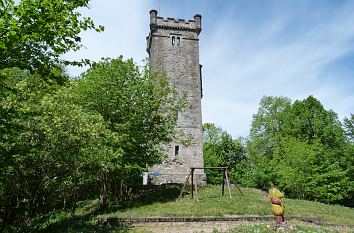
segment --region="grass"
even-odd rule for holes
[[[227,187],[225,190],[225,195],[221,197],[221,190],[220,186],[209,186],[198,189],[198,201],[191,198],[190,193],[178,199],[179,189],[175,187],[161,186],[145,192],[144,195],[124,203],[111,203],[110,207],[103,212],[99,211],[95,208],[98,204],[97,200],[81,202],[74,219],[70,215],[70,211],[59,210],[39,217],[33,221],[32,228],[32,232],[118,232],[135,231],[125,224],[120,224],[110,225],[102,224],[103,220],[108,218],[131,217],[188,217],[242,215],[272,215],[269,201],[264,192],[254,189],[246,188],[242,188],[244,195],[241,195],[235,188],[231,188],[232,198],[229,198]],[[354,224],[354,209],[345,207],[301,200],[284,199],[286,207],[285,216],[298,216],[319,217],[322,221],[334,224]],[[262,224],[243,224],[229,232],[275,232]],[[297,228],[295,232],[337,232],[325,227],[311,229],[315,226],[301,225],[297,224]],[[321,228],[324,231],[314,231]]]
[[[247,223],[243,223],[245,224],[240,224],[240,225],[224,232],[227,233],[255,233],[253,232],[262,233],[273,233],[275,232],[272,224],[270,223],[257,223],[253,224]],[[297,222],[297,223],[293,224],[292,227],[288,231],[292,232],[305,233],[334,233],[338,232],[338,230],[324,227],[320,227],[307,224],[305,224]],[[220,231],[216,230],[212,233],[220,233],[218,232]],[[347,233],[347,230],[342,231]]]
[[[137,206],[131,203],[131,207],[127,206],[123,211],[120,209],[98,216],[98,218],[125,217],[150,217],[193,216],[197,217],[206,216],[248,215],[272,215],[269,201],[265,193],[258,190],[247,188],[242,188],[244,195],[242,196],[235,188],[231,188],[232,199],[230,199],[226,188],[225,195],[221,197],[221,188],[218,186],[209,186],[198,190],[198,201],[192,199],[190,194],[174,201],[163,202],[159,201],[145,205]],[[299,216],[318,217],[323,221],[335,224],[354,224],[354,209],[336,205],[332,205],[302,200],[285,199],[284,202],[286,206],[285,212],[285,216]]]
[[[201,232],[224,233],[272,233],[276,232],[274,226],[273,222],[252,223],[246,222],[241,222],[237,223],[227,223],[215,225],[206,223],[200,224],[183,223],[175,224],[161,224],[157,223],[151,224],[138,224],[131,228],[129,232],[132,233],[145,233],[168,232]],[[326,227],[321,227],[301,222],[295,221],[290,224],[287,224],[287,230],[279,230],[278,232],[306,233],[352,233],[352,230],[348,228],[342,228],[338,229]],[[205,224],[209,224],[206,227]]]

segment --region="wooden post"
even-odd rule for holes
[[[183,187],[179,196],[179,199],[181,197],[189,182],[189,177],[191,176],[191,172],[190,172],[187,177]]]
[[[228,171],[227,168],[225,173],[226,177],[226,180],[228,188],[230,198],[232,198],[230,186],[230,183],[228,177]]]
[[[223,168],[223,173],[222,186],[222,195],[224,195],[224,191],[225,183],[224,185],[225,177],[225,168]]]
[[[197,202],[198,201],[198,197],[197,182],[195,184],[194,179],[194,173],[195,169],[221,169],[223,173],[222,186],[222,195],[224,195],[225,189],[225,182],[227,182],[230,199],[232,196],[230,186],[230,182],[228,176],[228,167],[192,167],[189,169],[191,169],[189,174],[187,177],[183,187],[179,196],[180,198],[182,195],[182,194],[185,190],[186,189],[189,182],[189,177],[191,177],[191,195],[193,200],[194,198],[194,192],[195,190]],[[236,186],[242,195],[244,195],[243,194],[239,186],[238,185]]]
[[[241,194],[242,195],[244,195],[239,185],[237,184],[236,183],[236,187]]]
[[[197,186],[197,182],[195,185],[196,198],[198,202],[198,195]]]
[[[192,188],[191,186],[192,190],[191,193],[193,199],[194,195],[194,168],[191,168],[191,184]]]

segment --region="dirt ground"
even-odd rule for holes
[[[133,225],[133,228],[139,232],[143,232],[166,233],[170,233],[174,232],[183,233],[210,233],[214,230],[225,231],[234,227],[240,224],[239,222],[193,222],[185,223],[178,222],[174,223],[137,223]]]
[[[186,223],[182,222],[170,223],[171,222],[159,223],[154,222],[150,223],[135,223],[131,226],[132,232],[140,233],[144,232],[145,233],[175,233],[173,232],[182,233],[212,233],[215,229],[219,232],[224,232],[236,227],[242,224],[255,224],[255,222],[252,223],[248,222],[190,222]],[[344,228],[332,228],[339,232],[344,233],[354,233],[354,229]],[[274,225],[272,222],[263,222],[266,226],[268,228],[272,229]],[[302,224],[308,225],[316,226],[308,223],[295,222],[294,225],[304,225]],[[290,227],[293,223],[289,223]]]

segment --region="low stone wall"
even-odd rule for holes
[[[274,216],[269,215],[267,216],[239,216],[217,217],[150,217],[128,218],[108,218],[103,221],[106,222],[126,222],[131,223],[142,222],[140,223],[149,222],[210,222],[233,221],[247,221],[251,222],[266,221],[274,221]],[[318,224],[322,223],[321,222],[320,218],[314,217],[289,216],[285,220],[296,220],[308,222]]]

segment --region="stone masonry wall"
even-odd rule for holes
[[[153,10],[150,13],[150,33],[147,39],[147,50],[149,54],[150,62],[153,71],[163,71],[167,76],[169,83],[174,86],[180,95],[187,94],[187,106],[184,111],[178,113],[178,119],[176,129],[182,132],[185,138],[190,140],[188,146],[181,145],[181,142],[175,141],[165,147],[168,157],[163,163],[150,168],[150,171],[159,172],[160,176],[154,177],[153,183],[157,184],[166,183],[183,183],[190,171],[190,167],[204,167],[202,144],[202,124],[201,101],[201,87],[199,57],[199,40],[198,36],[201,30],[201,15],[196,15],[193,20],[187,20],[169,18],[165,19],[157,16],[157,11]],[[203,170],[196,170],[194,179],[200,184],[205,182],[205,174]],[[176,154],[176,147],[178,147],[178,154]]]

